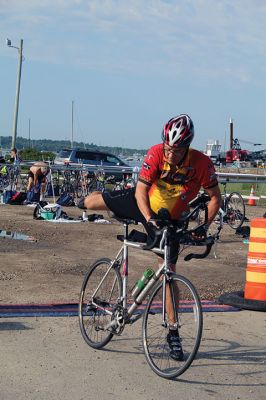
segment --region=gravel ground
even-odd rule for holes
[[[84,273],[92,262],[101,257],[114,257],[122,242],[117,242],[116,235],[123,233],[122,225],[116,221],[110,219],[106,213],[101,213],[111,224],[100,224],[93,222],[63,223],[37,220],[33,220],[33,208],[28,206],[22,206],[0,205],[0,229],[27,235],[34,239],[29,241],[0,237],[0,278],[1,292],[0,296],[2,304],[70,302],[77,302]],[[181,255],[177,265],[177,272],[187,277],[194,283],[203,299],[216,299],[221,293],[244,289],[248,244],[243,243],[243,238],[228,227],[224,227],[220,240],[215,249],[216,259],[213,251],[207,259],[183,262],[183,255]],[[157,257],[150,252],[130,250],[130,256],[129,287],[133,287],[135,282],[147,267],[157,268]],[[266,207],[257,206],[253,207],[247,206],[246,212],[248,219],[263,216]],[[76,219],[82,215],[81,211],[75,207],[63,208],[67,215]],[[249,221],[244,224],[249,226]],[[190,252],[186,250],[183,254]]]

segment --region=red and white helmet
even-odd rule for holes
[[[178,148],[181,147],[188,147],[191,143],[194,137],[194,126],[192,121],[190,117],[186,114],[182,114],[178,116],[171,119],[166,123],[162,132],[162,138],[163,142],[172,147]]]

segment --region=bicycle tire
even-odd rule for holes
[[[240,227],[241,227],[245,219],[245,206],[244,201],[240,193],[236,192],[232,192],[228,197],[226,200],[225,206],[226,214],[226,221],[229,226],[233,229],[235,230]]]
[[[220,233],[223,225],[222,224],[222,217],[220,212],[218,212],[211,224],[209,226],[207,233],[208,237],[209,235],[217,239],[218,239]],[[191,227],[195,229],[198,226],[204,223],[205,221],[205,214],[204,210],[198,210],[193,217],[191,224]]]
[[[79,324],[82,335],[86,343],[92,348],[99,349],[105,346],[113,337],[113,333],[109,331],[106,331],[99,329],[104,325],[111,321],[111,313],[118,300],[122,295],[122,282],[120,273],[116,267],[111,267],[112,261],[107,258],[102,258],[93,263],[90,267],[84,278],[81,289],[79,301]],[[104,276],[105,277],[94,299],[94,304],[92,304],[92,296]],[[106,276],[105,275],[109,268],[111,268]]]
[[[123,185],[125,189],[132,188],[136,186],[136,183],[134,179],[133,178],[129,178],[125,180],[124,185]]]
[[[91,178],[92,179],[88,179],[87,188],[87,190],[88,194],[93,193],[91,192],[97,191],[97,181],[95,179]]]
[[[187,279],[177,274],[173,274],[170,279],[169,283],[174,289],[176,281],[179,293],[178,318],[177,316],[179,334],[182,341],[182,346],[184,354],[184,361],[178,361],[172,360],[169,354],[169,348],[166,339],[168,332],[168,326],[163,325],[162,314],[162,297],[163,283],[159,282],[155,287],[150,296],[144,314],[143,319],[142,332],[144,352],[149,365],[155,373],[161,377],[168,379],[172,379],[177,377],[186,371],[196,356],[201,341],[203,322],[202,309],[199,297],[192,283]]]
[[[84,196],[84,193],[83,188],[80,182],[76,183],[73,186],[74,191],[75,195],[75,197],[80,198]]]

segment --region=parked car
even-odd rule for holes
[[[112,154],[107,152],[103,152],[96,150],[82,149],[74,148],[72,149],[65,149],[61,150],[55,158],[54,164],[63,164],[69,166],[79,164],[96,167],[96,168],[101,167],[105,170],[105,177],[112,177],[116,181],[120,181],[129,175],[131,175],[131,170],[130,166],[123,161],[118,157]],[[94,174],[93,170],[89,172],[89,176],[93,177]]]
[[[256,167],[260,165],[265,165],[266,161],[266,150],[261,150],[259,151],[255,151],[250,153],[249,158],[250,163],[251,161],[252,166]]]
[[[126,163],[116,156],[110,153],[95,150],[83,149],[73,148],[75,149],[65,149],[61,150],[55,158],[55,164],[67,164],[71,163],[88,164],[92,165],[113,166],[128,166]]]

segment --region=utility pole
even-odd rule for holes
[[[74,102],[72,99],[72,110],[71,125],[71,148],[73,148],[73,138],[74,122]]]
[[[20,85],[21,79],[22,62],[23,58],[23,41],[21,38],[20,43],[20,47],[12,46],[11,44],[11,40],[7,39],[6,43],[8,47],[12,47],[17,49],[18,51],[19,57],[18,68],[17,81],[16,92],[15,107],[14,111],[13,128],[12,145],[11,149],[12,148],[16,147],[17,129],[18,112],[19,106]]]
[[[29,119],[28,131],[29,135],[29,150],[31,147],[31,138],[30,134],[31,124],[31,120]]]

